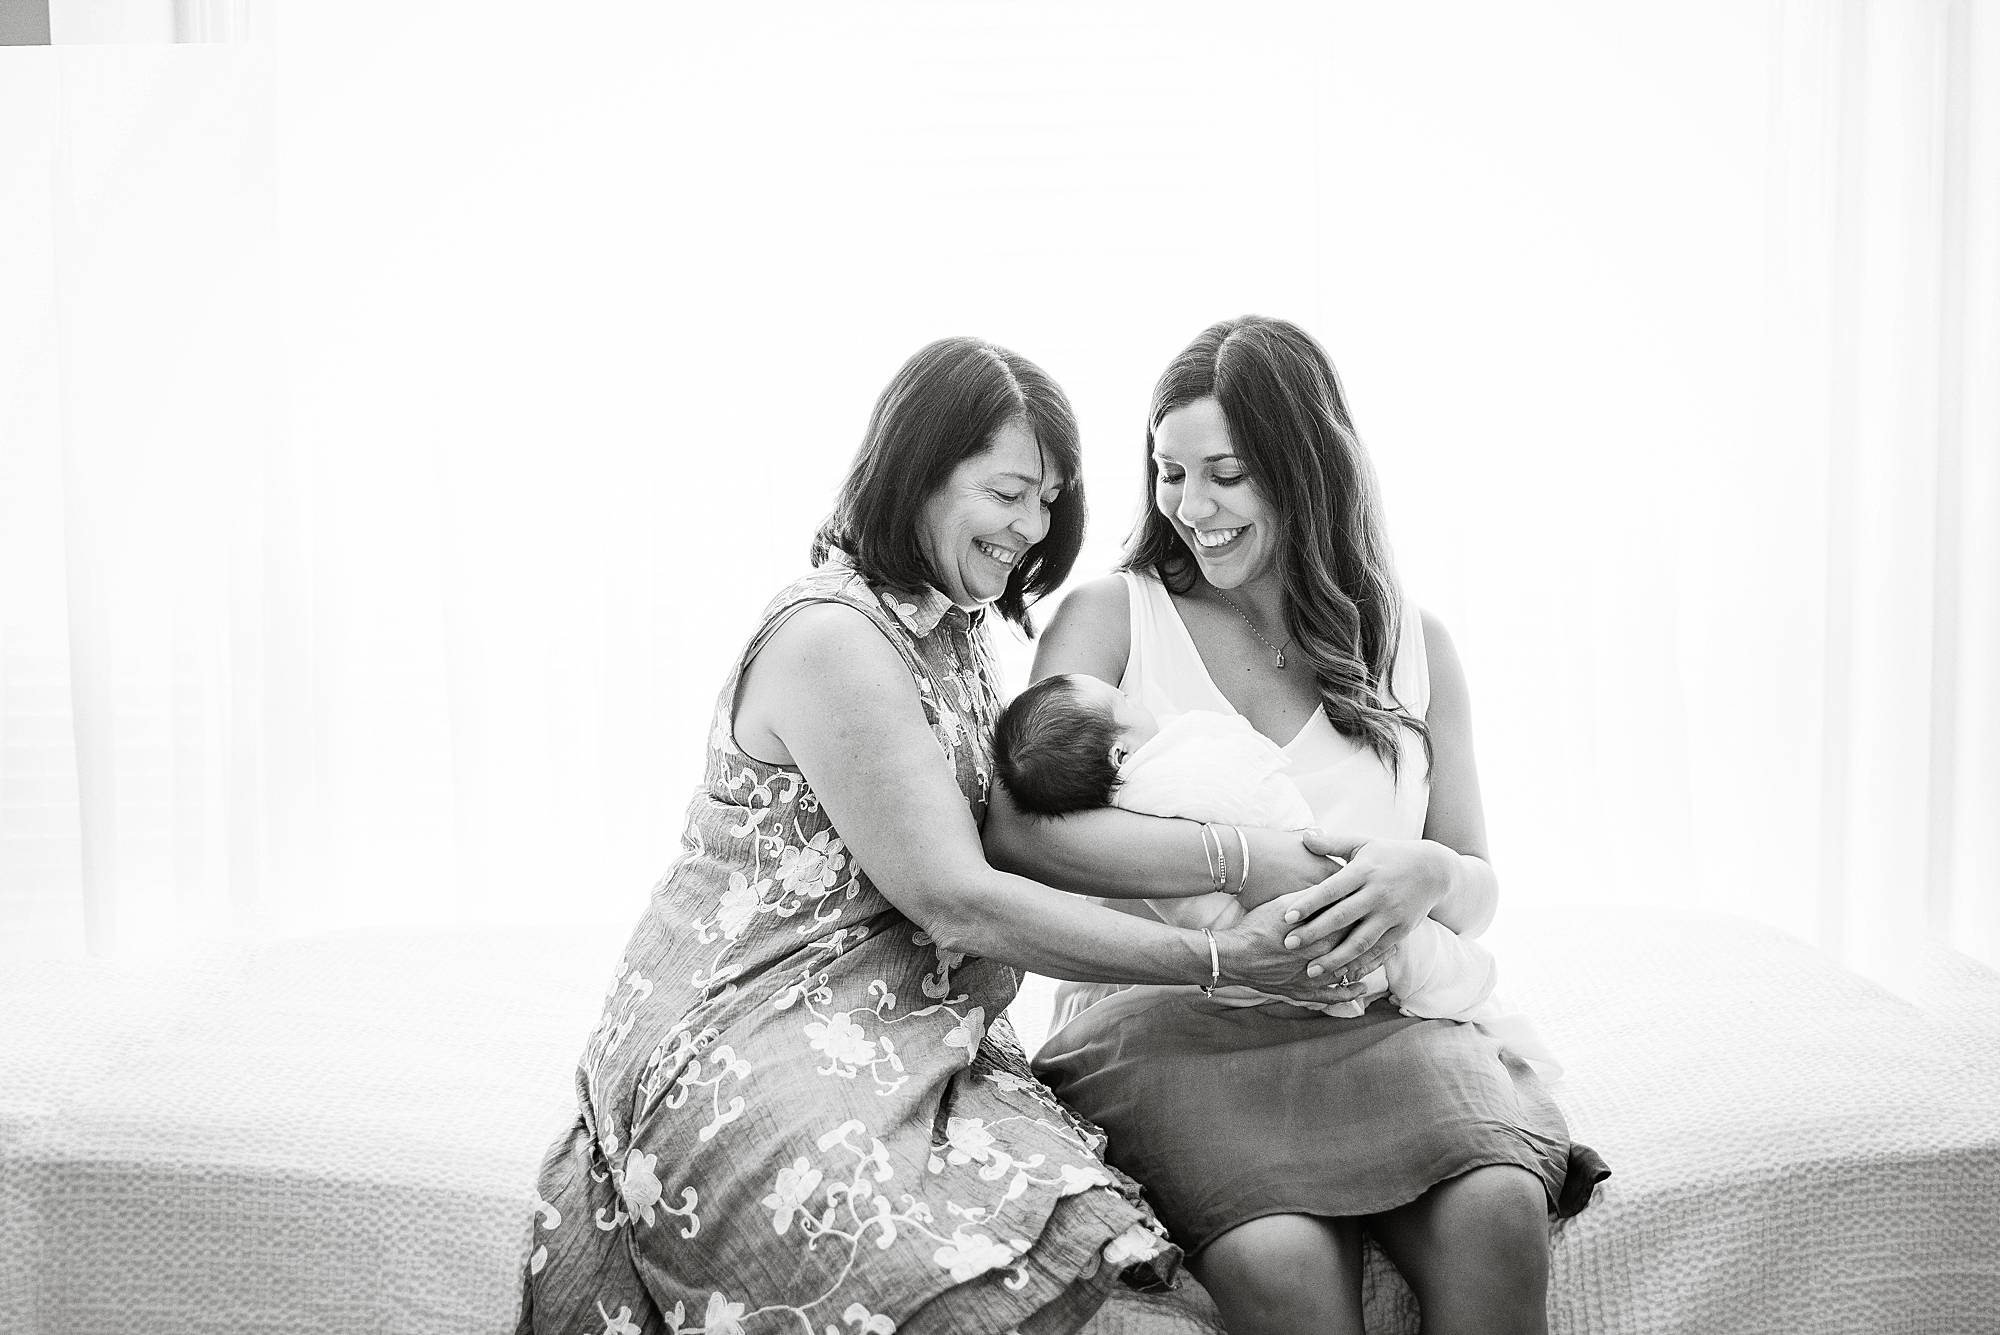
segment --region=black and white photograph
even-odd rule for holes
[[[2000,1335],[2000,4],[1993,0],[801,0],[701,5],[675,0],[0,0],[0,1335]]]

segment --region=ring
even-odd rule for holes
[[[1345,987],[1349,985],[1348,979],[1345,971],[1343,971],[1336,976],[1335,986],[1341,987]]]

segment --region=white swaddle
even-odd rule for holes
[[[1239,715],[1192,709],[1160,720],[1160,731],[1126,758],[1112,802],[1128,810],[1239,826],[1302,829],[1315,824],[1311,806],[1285,772],[1291,763],[1283,751]],[[1386,963],[1363,977],[1364,994],[1345,1002],[1301,1003],[1334,1016],[1357,1017],[1376,999],[1388,993],[1405,1015],[1477,1022],[1509,1051],[1551,1078],[1560,1069],[1525,1017],[1506,1012],[1494,996],[1498,968],[1490,950],[1427,918],[1415,926]],[[1180,927],[1218,929],[1241,920],[1245,912],[1234,896],[1218,893],[1145,901],[1164,922]],[[1257,1005],[1288,1000],[1236,985],[1216,988],[1215,1001],[1231,1005]]]

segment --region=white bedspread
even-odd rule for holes
[[[569,1073],[591,1026],[626,929],[610,924],[587,929],[337,934],[218,957],[195,968],[153,972],[95,964],[0,965],[0,1329],[25,1335],[313,1332],[317,1335],[506,1335],[514,1323],[536,1164],[573,1112]]]
[[[622,924],[574,928],[339,935],[230,954],[177,970],[0,961],[0,1332],[28,1335],[192,1331],[490,1335],[511,1329],[535,1163],[570,1114],[569,1074],[624,936]],[[1616,1174],[1557,1240],[1551,1311],[1554,1332],[1698,1332],[1702,1335],[1995,1331],[2000,1310],[2000,979],[1956,956],[1938,955],[1899,999],[1774,931],[1731,920],[1593,915],[1588,921],[1515,929],[1499,947],[1508,993],[1538,1021],[1570,1072],[1558,1089],[1578,1135],[1604,1152]],[[1413,1312],[1392,1273],[1371,1270],[1371,1327],[1415,1331]]]
[[[1750,921],[1645,913],[1580,915],[1572,922],[1513,929],[1495,947],[1513,1004],[1536,1018],[1569,1073],[1556,1088],[1576,1136],[1604,1153],[1614,1172],[1589,1210],[1563,1227],[1554,1248],[1550,1311],[1552,1332],[1715,1335],[1941,1335],[2000,1331],[2000,977],[1946,950],[1912,962],[1900,997],[1839,968],[1797,940]],[[1371,1256],[1370,1330],[1415,1331],[1414,1310],[1398,1278]]]

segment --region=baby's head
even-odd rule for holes
[[[1160,731],[1155,716],[1110,684],[1085,674],[1067,674],[1048,677],[1021,692],[1008,706],[996,724],[993,741],[997,773],[1018,806],[1035,814],[1054,815],[1109,805],[1120,779],[1120,767],[1127,756]]]

